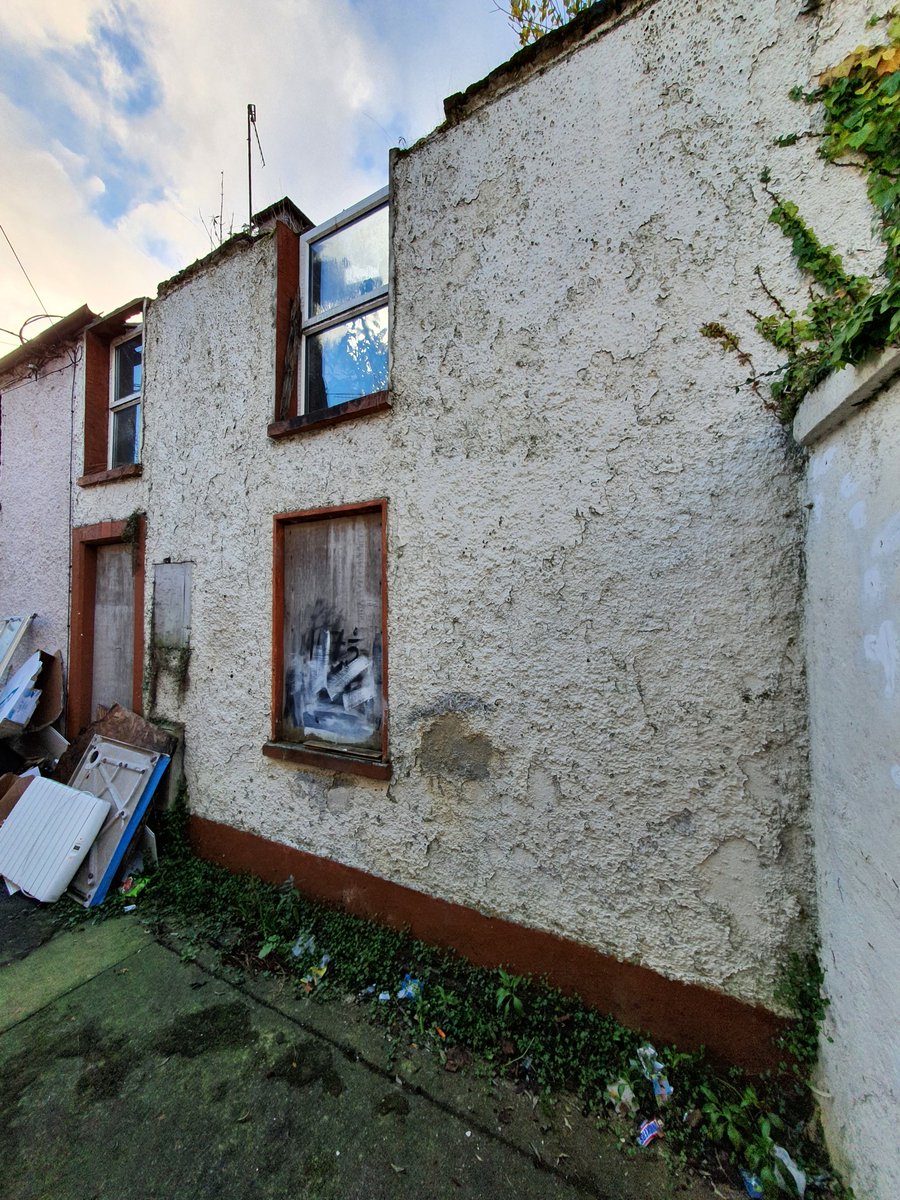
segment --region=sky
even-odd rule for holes
[[[140,4],[122,0],[2,0],[0,15],[0,223],[35,287],[33,292],[5,239],[0,237],[0,355],[19,345],[16,334],[29,318],[41,312],[62,317],[86,302],[97,313],[111,310],[139,295],[155,295],[156,285],[218,244],[220,203],[225,236],[247,224],[247,103],[254,103],[265,166],[253,144],[253,207],[256,212],[286,194],[317,224],[386,184],[389,147],[414,143],[441,122],[443,97],[466,88],[516,52],[518,39],[494,0],[265,0],[161,0]],[[41,331],[48,320],[29,322],[26,337]]]

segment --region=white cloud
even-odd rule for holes
[[[0,26],[6,37],[34,46],[45,46],[60,43],[75,43],[87,37],[91,12],[99,6],[89,0],[4,0],[0,13]]]
[[[4,130],[2,175],[11,184],[4,189],[2,222],[50,314],[65,315],[86,301],[96,310],[115,307],[120,302],[155,287],[160,264],[128,238],[120,237],[116,229],[105,226],[90,210],[90,201],[98,186],[95,178],[85,171],[75,155],[62,156],[36,147],[29,120],[0,96],[0,125]],[[0,325],[15,331],[40,306],[4,243],[3,269],[0,273]],[[31,333],[43,327],[36,323]]]
[[[387,177],[387,149],[402,137],[410,144],[440,121],[442,97],[473,82],[516,50],[515,39],[489,0],[328,0],[271,0],[262,10],[239,0],[222,0],[214,6],[168,0],[141,6],[97,0],[6,0],[0,8],[0,34],[7,54],[40,55],[49,93],[68,107],[67,131],[52,127],[29,95],[0,96],[4,141],[2,220],[49,308],[67,313],[84,301],[106,310],[140,293],[154,294],[156,283],[210,248],[202,223],[219,210],[220,173],[224,172],[226,232],[233,214],[235,230],[247,221],[246,104],[255,102],[266,167],[262,168],[254,145],[254,209],[260,209],[286,193],[315,220],[321,220],[383,185]],[[37,304],[18,268],[0,256],[0,324],[16,328]],[[139,41],[146,63],[133,74],[96,30],[102,20]],[[159,102],[138,115],[128,115],[127,102],[140,85]],[[105,225],[94,205],[112,205],[122,197],[125,211]],[[81,70],[65,69],[77,57]]]

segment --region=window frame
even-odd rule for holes
[[[122,334],[112,339],[109,344],[109,406],[107,466],[110,471],[119,470],[140,465],[142,457],[143,425],[143,340],[144,325],[142,320]],[[127,343],[137,339],[141,340],[141,388],[125,397],[117,398],[119,351]],[[131,462],[114,465],[113,456],[115,441],[116,415],[128,408],[137,408],[138,427],[135,450],[135,457]]]
[[[307,346],[310,338],[331,328],[382,308],[386,308],[388,325],[388,361],[387,374],[390,379],[390,336],[392,263],[390,229],[390,187],[386,186],[300,236],[301,341],[299,351],[299,368],[297,405],[298,415],[306,420],[333,418],[351,405],[358,409],[369,406],[364,403],[374,397],[386,397],[387,389],[354,397],[341,404],[314,410],[309,410],[307,396]],[[351,226],[381,208],[387,208],[389,218],[387,279],[383,288],[361,301],[332,310],[323,316],[315,317],[310,314],[311,296],[311,281],[310,274],[312,245],[328,236]]]
[[[145,297],[138,297],[108,314],[98,317],[85,329],[82,348],[83,424],[82,431],[83,445],[82,474],[75,480],[79,488],[110,484],[142,476],[142,462],[110,469],[110,452],[111,344],[118,339],[133,336],[138,330],[145,331],[149,304]],[[142,420],[140,451],[143,443],[143,424]]]
[[[387,498],[379,498],[364,502],[280,513],[273,516],[273,576],[271,738],[262,748],[264,755],[281,761],[384,780],[390,780],[392,770],[388,753],[389,695],[388,676],[387,512]],[[284,652],[285,588],[285,528],[292,525],[374,513],[380,515],[381,586],[382,714],[380,757],[358,754],[337,747],[333,750],[308,747],[299,742],[285,741],[282,716],[285,672]]]

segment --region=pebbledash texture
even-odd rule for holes
[[[838,952],[860,936],[866,913],[841,917],[835,896],[844,849],[828,840],[841,818],[840,778],[824,752],[842,718],[829,691],[829,650],[861,616],[828,591],[835,567],[870,551],[855,492],[844,497],[818,448],[807,487],[803,452],[744,383],[748,370],[698,333],[712,319],[737,329],[762,373],[778,365],[746,310],[767,311],[767,291],[801,307],[806,286],[773,224],[763,173],[863,270],[878,262],[861,180],[818,159],[814,139],[773,147],[811,117],[788,96],[862,41],[872,4],[843,1],[697,4],[692,0],[621,1],[596,7],[447,103],[447,122],[390,163],[390,374],[376,401],[317,426],[292,399],[292,292],[306,267],[296,241],[309,223],[290,205],[169,281],[143,310],[140,472],[72,489],[72,525],[114,542],[127,518],[142,513],[143,623],[145,709],[184,725],[184,768],[200,850],[390,921],[492,962],[547,972],[636,1023],[743,1058],[778,1014],[774,983],[789,954],[816,938],[805,648],[811,653],[817,839],[828,855],[820,884],[825,942]],[[331,643],[315,640],[303,676],[319,679],[317,717],[295,703],[290,720],[341,723],[341,705],[365,710],[371,753],[347,753],[324,732],[314,752],[285,739],[297,678],[287,632],[300,610],[292,564],[333,535],[321,522],[353,522],[363,571],[327,550],[328,597],[365,575],[365,604],[342,633],[353,647],[339,673],[316,675]],[[31,575],[30,607],[66,629],[64,490],[46,527],[29,522],[48,569]],[[829,1050],[836,1099],[831,1133],[852,1122],[853,1085],[837,1086],[878,1056],[843,1008],[845,1056]],[[72,481],[80,477],[85,432],[84,373],[45,384],[67,461],[69,396],[75,386]],[[152,580],[165,564],[190,592],[171,624],[182,640],[159,649]],[[894,444],[893,407],[865,434],[851,431],[846,471],[863,477],[875,443]],[[888,676],[895,660],[888,609],[872,611],[863,661]],[[7,520],[9,422],[28,437],[14,394],[4,398],[3,555],[20,543]],[[878,1161],[860,1121],[840,1134],[859,1164]],[[829,523],[827,507],[849,506],[853,545]],[[4,577],[0,602],[19,609],[28,599]],[[879,712],[872,725],[883,744],[896,717]],[[806,540],[807,504],[827,512]],[[890,522],[892,497],[878,493],[878,521]],[[872,681],[856,663],[860,696]],[[814,586],[805,593],[805,547]]]
[[[783,4],[758,4],[753,17],[663,0],[594,23],[454,103],[449,123],[391,162],[391,411],[285,440],[266,436],[277,409],[274,324],[279,272],[276,236],[238,239],[164,287],[145,312],[142,476],[75,490],[74,526],[91,526],[146,511],[145,645],[150,646],[153,564],[192,561],[189,685],[181,690],[164,670],[156,683],[156,713],[184,722],[186,783],[197,816],[309,852],[446,901],[567,938],[665,977],[772,1008],[774,979],[788,949],[805,943],[814,900],[807,814],[806,710],[799,630],[802,529],[796,460],[785,436],[753,395],[735,389],[741,372],[696,332],[731,294],[742,312],[760,261],[772,286],[796,283],[756,182],[777,134],[797,119],[787,91],[808,78],[816,24]],[[260,753],[272,736],[273,516],[387,498],[388,781],[276,761]],[[83,442],[84,404],[77,404],[74,441]]]

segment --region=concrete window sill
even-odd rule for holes
[[[270,423],[267,428],[269,438],[278,439],[300,435],[353,419],[389,410],[390,405],[387,391],[382,391],[358,398],[330,409],[299,415]]]
[[[261,752],[266,756],[283,762],[346,774],[357,775],[380,780],[391,780],[392,768],[390,761],[370,759],[343,754],[310,749],[293,743],[277,742],[272,741],[264,744]]]
[[[834,373],[803,400],[794,419],[793,426],[794,437],[801,445],[810,446],[845,422],[859,406],[870,400],[900,373],[900,348],[891,347],[855,366],[849,365]]]
[[[84,475],[77,479],[77,486],[86,487],[140,477],[142,473],[142,464],[138,463]]]

